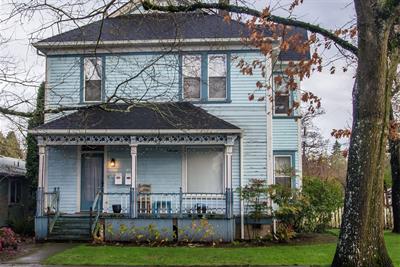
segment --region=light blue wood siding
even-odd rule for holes
[[[233,154],[233,186],[234,190],[239,187],[241,178],[244,185],[252,178],[267,179],[267,169],[274,166],[267,166],[267,109],[268,101],[256,101],[260,97],[265,96],[265,91],[256,89],[256,82],[263,79],[259,70],[255,70],[253,75],[249,76],[243,75],[237,65],[240,58],[250,63],[254,60],[265,60],[264,56],[256,52],[232,52],[231,71],[231,103],[206,103],[196,104],[212,114],[221,118],[239,127],[243,130],[243,162],[243,177],[240,177],[239,140],[236,141]],[[160,58],[157,54],[132,54],[104,55],[105,73],[105,86],[106,96],[110,97],[118,85],[120,89],[120,96],[126,96],[139,98],[143,96],[145,100],[169,101],[175,101],[179,99],[179,57],[175,54],[168,54]],[[59,105],[80,105],[80,57],[71,56],[65,57],[48,57],[48,76],[47,107],[55,107]],[[157,191],[170,192],[178,190],[180,185],[182,167],[180,162],[181,156],[180,152],[162,151],[145,151],[139,148],[138,169],[138,175],[139,183],[149,181],[153,186],[153,192]],[[273,150],[283,150],[298,151],[298,123],[293,119],[278,119],[273,119],[273,135],[272,146]],[[123,177],[130,166],[130,154],[128,146],[122,149],[115,147],[110,149],[108,158],[112,156],[121,158]],[[129,190],[128,186],[115,186],[110,178],[116,171],[108,170],[106,177],[106,184],[109,190]],[[235,214],[239,214],[239,199],[236,195],[234,207]],[[53,184],[63,183],[55,174],[48,179],[56,179]],[[248,100],[249,93],[255,93],[255,101]],[[56,169],[60,164],[49,155],[56,167],[50,167]],[[298,168],[298,154],[296,153],[296,162]],[[132,81],[125,82],[133,77]],[[56,160],[61,157],[56,155]],[[74,206],[70,203],[65,205]]]
[[[105,60],[106,72],[106,97],[112,96],[118,87],[117,95],[128,98],[133,98],[148,101],[175,101],[178,99],[179,81],[179,59],[178,55],[164,55],[129,55],[107,56]]]
[[[61,106],[75,106],[79,105],[80,99],[81,76],[80,69],[80,57],[66,56],[68,57],[47,57],[47,73],[46,96],[46,109],[57,108]],[[61,113],[59,114],[46,114],[46,121],[65,115]]]
[[[164,147],[140,146],[138,147],[137,170],[138,177],[137,184],[151,184],[152,192],[156,193],[179,192],[179,188],[181,187],[182,173],[182,147],[172,146]],[[107,192],[129,192],[130,185],[115,185],[114,180],[115,173],[122,173],[123,177],[125,178],[126,173],[131,171],[131,162],[130,147],[116,147],[110,146],[107,150],[107,158],[109,162],[113,157],[116,161],[116,167],[114,168],[107,167]]]
[[[298,150],[299,135],[298,128],[298,123],[295,119],[283,118],[273,118],[273,150]]]
[[[48,191],[52,191],[56,187],[60,187],[60,209],[62,212],[73,213],[77,211],[77,182],[78,174],[77,172],[78,166],[77,146],[54,146],[48,148],[47,161]]]
[[[254,60],[262,60],[263,56],[258,53],[233,53],[231,65],[231,103],[219,104],[198,104],[203,108],[212,114],[229,122],[239,127],[244,131],[243,138],[243,170],[242,182],[244,186],[252,178],[267,179],[267,137],[266,133],[267,127],[266,123],[267,121],[266,102],[260,101],[249,101],[248,97],[249,93],[255,93],[255,99],[265,95],[265,91],[256,89],[256,83],[263,78],[259,70],[255,70],[253,75],[243,75],[237,66],[238,60],[243,59],[247,62],[251,62]],[[232,177],[232,186],[235,191],[240,185],[239,139],[234,146],[233,156]],[[240,211],[240,200],[238,194],[235,194],[234,203],[234,213],[237,215]]]

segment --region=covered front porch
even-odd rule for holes
[[[239,172],[232,167],[234,152],[238,156],[238,142],[241,131],[236,127],[212,116],[212,120],[220,125],[211,129],[193,129],[133,129],[117,130],[103,129],[53,129],[49,127],[37,130],[39,149],[39,174],[37,202],[37,221],[40,229],[46,227],[47,236],[60,227],[61,221],[76,217],[85,218],[92,234],[99,222],[121,220],[133,220],[143,223],[147,220],[150,224],[157,220],[171,223],[186,219],[196,220],[200,218],[229,220],[233,218],[234,205],[232,175],[234,171]],[[73,114],[47,124],[48,126],[60,120],[70,120]],[[65,123],[61,124],[65,128]]]

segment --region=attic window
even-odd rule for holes
[[[101,101],[102,95],[101,97],[102,87],[102,62],[101,58],[95,57],[84,58],[84,102],[97,102]]]
[[[184,90],[183,95],[184,99],[193,100],[199,100],[201,96],[200,92],[201,84],[201,55],[183,55],[183,64],[182,68],[183,72],[183,84]]]

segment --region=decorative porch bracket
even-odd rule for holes
[[[38,144],[41,145],[133,145],[131,144],[140,145],[217,145],[232,145],[237,136],[238,135],[214,134],[162,134],[158,135],[123,135],[125,136],[117,135],[44,135],[38,137]]]

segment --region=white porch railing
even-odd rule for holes
[[[181,189],[176,193],[146,193],[138,192],[132,187],[129,192],[107,192],[99,191],[91,208],[91,217],[96,212],[102,214],[122,214],[132,218],[139,217],[178,217],[199,215],[204,216],[223,216],[227,218],[232,218],[232,207],[233,197],[232,190],[228,189],[223,193],[183,193]],[[40,216],[59,213],[59,203],[60,193],[59,188],[53,192],[43,192],[42,188],[38,189],[37,215]]]

